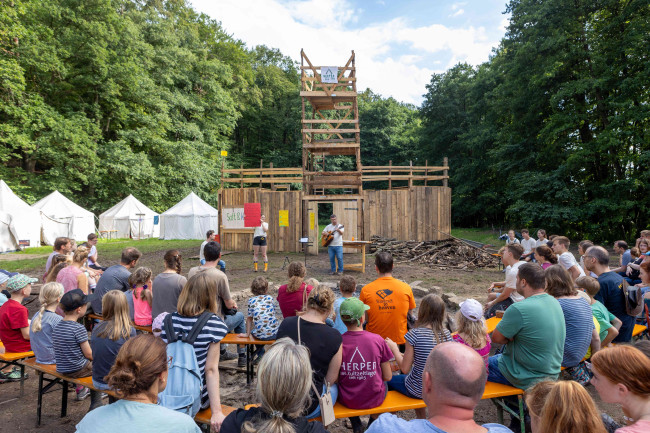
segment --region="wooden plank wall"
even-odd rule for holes
[[[369,240],[372,235],[378,235],[405,240],[440,240],[448,238],[443,233],[450,233],[451,227],[451,189],[447,187],[431,186],[416,186],[409,190],[364,190],[364,228],[365,240]]]

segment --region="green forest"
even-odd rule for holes
[[[164,211],[192,190],[215,205],[222,160],[219,152],[227,149],[226,167],[258,167],[260,159],[277,167],[300,167],[301,159],[299,67],[287,54],[266,46],[248,47],[213,18],[197,13],[186,0],[41,0],[0,0],[0,175],[18,195],[31,204],[56,189],[88,209],[100,213],[130,193],[155,210]],[[511,16],[507,32],[486,63],[476,66],[461,64],[434,76],[422,91],[425,100],[419,108],[365,89],[358,95],[363,165],[439,164],[449,156],[453,223],[461,227],[543,227],[552,232],[602,241],[633,237],[639,230],[650,227],[650,55],[650,3],[646,0],[511,0],[503,10]],[[363,70],[356,71],[363,84]]]

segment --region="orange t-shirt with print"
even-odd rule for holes
[[[368,315],[367,331],[378,334],[384,338],[389,338],[398,344],[405,344],[404,336],[407,332],[407,313],[416,307],[414,297],[410,286],[403,282],[392,277],[380,277],[362,288],[359,299],[369,306]]]

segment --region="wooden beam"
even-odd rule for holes
[[[357,97],[357,92],[347,90],[349,91],[334,92],[334,94],[329,94],[324,91],[301,91],[299,96],[306,97],[325,97],[333,99],[339,97]]]
[[[302,129],[302,133],[323,134],[328,134],[351,133],[357,133],[361,131],[358,129],[329,129],[323,128],[321,129]]]
[[[339,123],[359,123],[358,119],[302,119],[302,123],[308,124],[312,124],[316,123],[320,124]]]

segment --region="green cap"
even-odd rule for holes
[[[29,284],[35,283],[39,279],[29,277],[23,274],[16,274],[9,279],[7,283],[7,290],[11,293],[17,292],[22,289]]]
[[[361,326],[359,320],[365,313],[370,307],[362,302],[362,301],[355,297],[351,297],[342,302],[340,308],[340,313],[341,317],[345,317],[357,321],[357,326]]]

